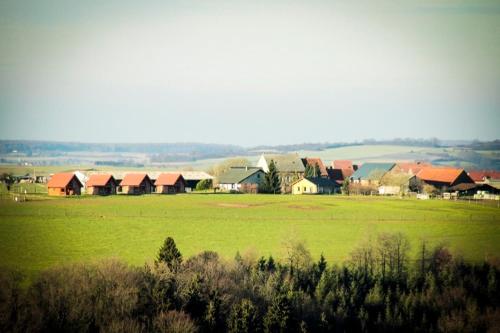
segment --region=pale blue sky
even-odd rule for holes
[[[0,139],[28,139],[97,142],[192,142],[231,143],[245,145],[349,141],[371,138],[384,139],[398,137],[437,137],[445,139],[499,139],[500,108],[500,1],[234,1],[12,1],[0,0]]]

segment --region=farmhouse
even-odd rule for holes
[[[76,176],[72,173],[59,173],[53,175],[49,181],[47,185],[48,189],[48,194],[52,196],[61,196],[80,195],[81,193],[82,184]]]
[[[291,193],[292,190],[291,185],[294,181],[301,179],[304,175],[305,171],[305,168],[301,158],[296,154],[278,155],[274,155],[262,154],[256,166],[262,168],[263,171],[267,173],[269,170],[269,164],[273,160],[277,168],[280,179],[281,185],[281,193]]]
[[[378,185],[383,176],[390,170],[394,167],[394,163],[365,163],[349,177],[354,184],[359,184],[363,186],[372,185]]]
[[[460,184],[474,184],[474,182],[467,174],[464,169],[460,169],[448,167],[430,167],[428,168],[424,168],[418,172],[415,178],[419,181],[425,184],[433,186],[438,189],[443,190],[454,186]]]
[[[116,194],[117,183],[114,177],[110,174],[94,174],[89,176],[86,185],[86,190],[87,194],[94,195],[111,195]]]
[[[314,175],[314,177],[328,177],[328,173],[326,168],[323,162],[320,158],[309,158],[305,157],[307,158],[302,158],[302,161],[305,169],[309,166],[312,170],[314,170],[319,167],[319,171],[320,171],[318,175]]]
[[[180,173],[161,173],[155,181],[156,193],[169,194],[181,193],[185,192],[185,181],[183,177]]]
[[[189,192],[195,189],[198,183],[202,180],[209,180],[213,182],[214,177],[205,172],[201,171],[182,171],[180,172],[184,179],[186,184],[184,189],[188,192]]]
[[[148,175],[144,173],[127,173],[124,177],[120,184],[119,188],[121,191],[121,193],[128,194],[147,194],[152,193],[153,185]]]
[[[335,193],[339,191],[340,186],[336,183],[327,178],[317,177],[312,178],[303,178],[292,183],[292,194],[331,194]]]
[[[265,174],[261,168],[255,167],[231,167],[230,169],[223,173],[219,177],[219,188],[224,191],[235,191],[249,193],[257,193],[260,185],[263,183]]]

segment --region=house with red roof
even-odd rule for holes
[[[110,174],[92,174],[88,179],[86,185],[86,190],[87,194],[94,195],[109,195],[116,194],[117,183],[114,177]]]
[[[428,167],[426,168],[422,168],[417,174],[415,178],[428,185],[431,185],[437,188],[437,189],[444,190],[456,185],[461,184],[474,184],[474,182],[467,174],[464,169],[455,168],[449,167]]]
[[[327,168],[328,178],[333,181],[339,184],[343,183],[345,179],[349,179],[358,168],[358,165],[354,164],[351,160],[335,160],[331,162],[331,167]]]
[[[145,173],[127,173],[124,177],[120,183],[119,190],[121,190],[121,193],[128,194],[137,194],[135,195],[144,194],[148,194],[152,192],[154,186],[148,175]]]
[[[83,185],[74,173],[60,173],[52,175],[47,185],[48,189],[48,195],[53,196],[61,196],[80,195]]]
[[[183,193],[185,190],[186,183],[183,177],[180,173],[161,173],[155,181],[156,193],[167,194]]]

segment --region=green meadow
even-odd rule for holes
[[[496,204],[482,204],[459,201],[427,200],[370,197],[265,195],[185,194],[168,196],[161,195],[58,198],[50,198],[44,195],[34,196],[32,200],[17,203],[10,199],[0,200],[0,266],[14,267],[30,275],[52,265],[114,257],[136,265],[153,260],[165,237],[173,236],[185,257],[207,250],[218,251],[223,257],[232,258],[238,250],[244,255],[285,257],[287,244],[291,241],[303,241],[315,258],[322,253],[332,263],[345,261],[355,247],[385,232],[402,232],[410,239],[413,254],[417,253],[420,242],[425,239],[430,245],[443,244],[467,260],[479,260],[498,257],[500,253],[500,210]]]

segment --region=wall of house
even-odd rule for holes
[[[263,171],[260,171],[253,174],[242,181],[242,183],[247,184],[258,184],[258,185],[262,184],[264,180],[265,174]]]
[[[51,196],[66,196],[64,188],[54,187],[49,187],[48,190],[48,195]]]
[[[318,193],[318,189],[317,185],[307,180],[303,179],[292,186],[292,194],[314,194]]]
[[[116,186],[111,182],[110,182],[105,186],[95,186],[87,187],[86,192],[87,194],[92,195],[111,195],[116,194]]]

